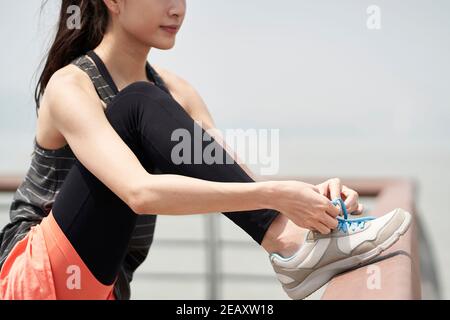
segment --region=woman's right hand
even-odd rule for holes
[[[338,224],[336,217],[340,214],[340,209],[332,204],[328,198],[320,194],[320,190],[314,185],[298,181],[273,181],[274,184],[273,189],[275,193],[274,202],[274,209],[279,211],[286,216],[296,224],[301,227],[319,232],[323,234],[328,234],[331,230],[336,228]]]

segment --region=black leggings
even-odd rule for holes
[[[115,130],[135,154],[145,169],[150,172],[177,174],[206,180],[222,182],[255,182],[235,161],[209,164],[195,164],[193,158],[191,163],[174,164],[171,160],[172,149],[180,141],[172,141],[171,136],[174,129],[185,128],[194,138],[194,127],[200,128],[202,135],[206,133],[171,96],[156,86],[147,82],[140,81],[131,84],[117,94],[109,105],[106,111],[107,119]],[[137,215],[116,195],[91,173],[77,160],[66,177],[56,198],[52,208],[55,219],[86,265],[100,282],[106,285],[113,284],[127,252],[127,247],[136,223]],[[266,231],[279,212],[268,209],[261,209],[243,212],[228,212],[224,214],[251,236],[260,245]],[[214,143],[216,148],[222,148],[223,154],[231,160],[230,156],[214,139],[202,142],[202,150],[209,144]]]

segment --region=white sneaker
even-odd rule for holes
[[[293,256],[285,258],[276,253],[269,254],[271,263],[284,290],[290,298],[297,300],[305,298],[325,284],[335,275],[367,262],[377,256],[383,251],[392,246],[408,229],[412,219],[410,213],[400,208],[394,210],[379,218],[367,217],[348,219],[342,200],[340,200],[340,205],[344,212],[344,218],[338,217],[339,226],[329,234],[325,235],[310,231],[306,235],[304,244]],[[336,199],[332,202],[336,205]]]

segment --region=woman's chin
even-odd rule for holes
[[[152,47],[155,48],[162,50],[168,50],[173,48],[175,44],[175,40],[174,39],[172,40],[159,41],[157,42],[152,44]]]

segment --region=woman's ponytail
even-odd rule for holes
[[[58,25],[58,29],[54,40],[48,52],[45,65],[37,83],[35,90],[34,98],[36,103],[36,114],[40,105],[40,99],[53,73],[70,63],[74,59],[79,56],[96,47],[101,41],[106,30],[108,19],[108,11],[103,0],[61,0],[61,7]],[[74,19],[80,23],[73,24],[69,20]],[[48,2],[46,0],[42,6]],[[74,17],[74,15],[79,15],[79,17]]]

